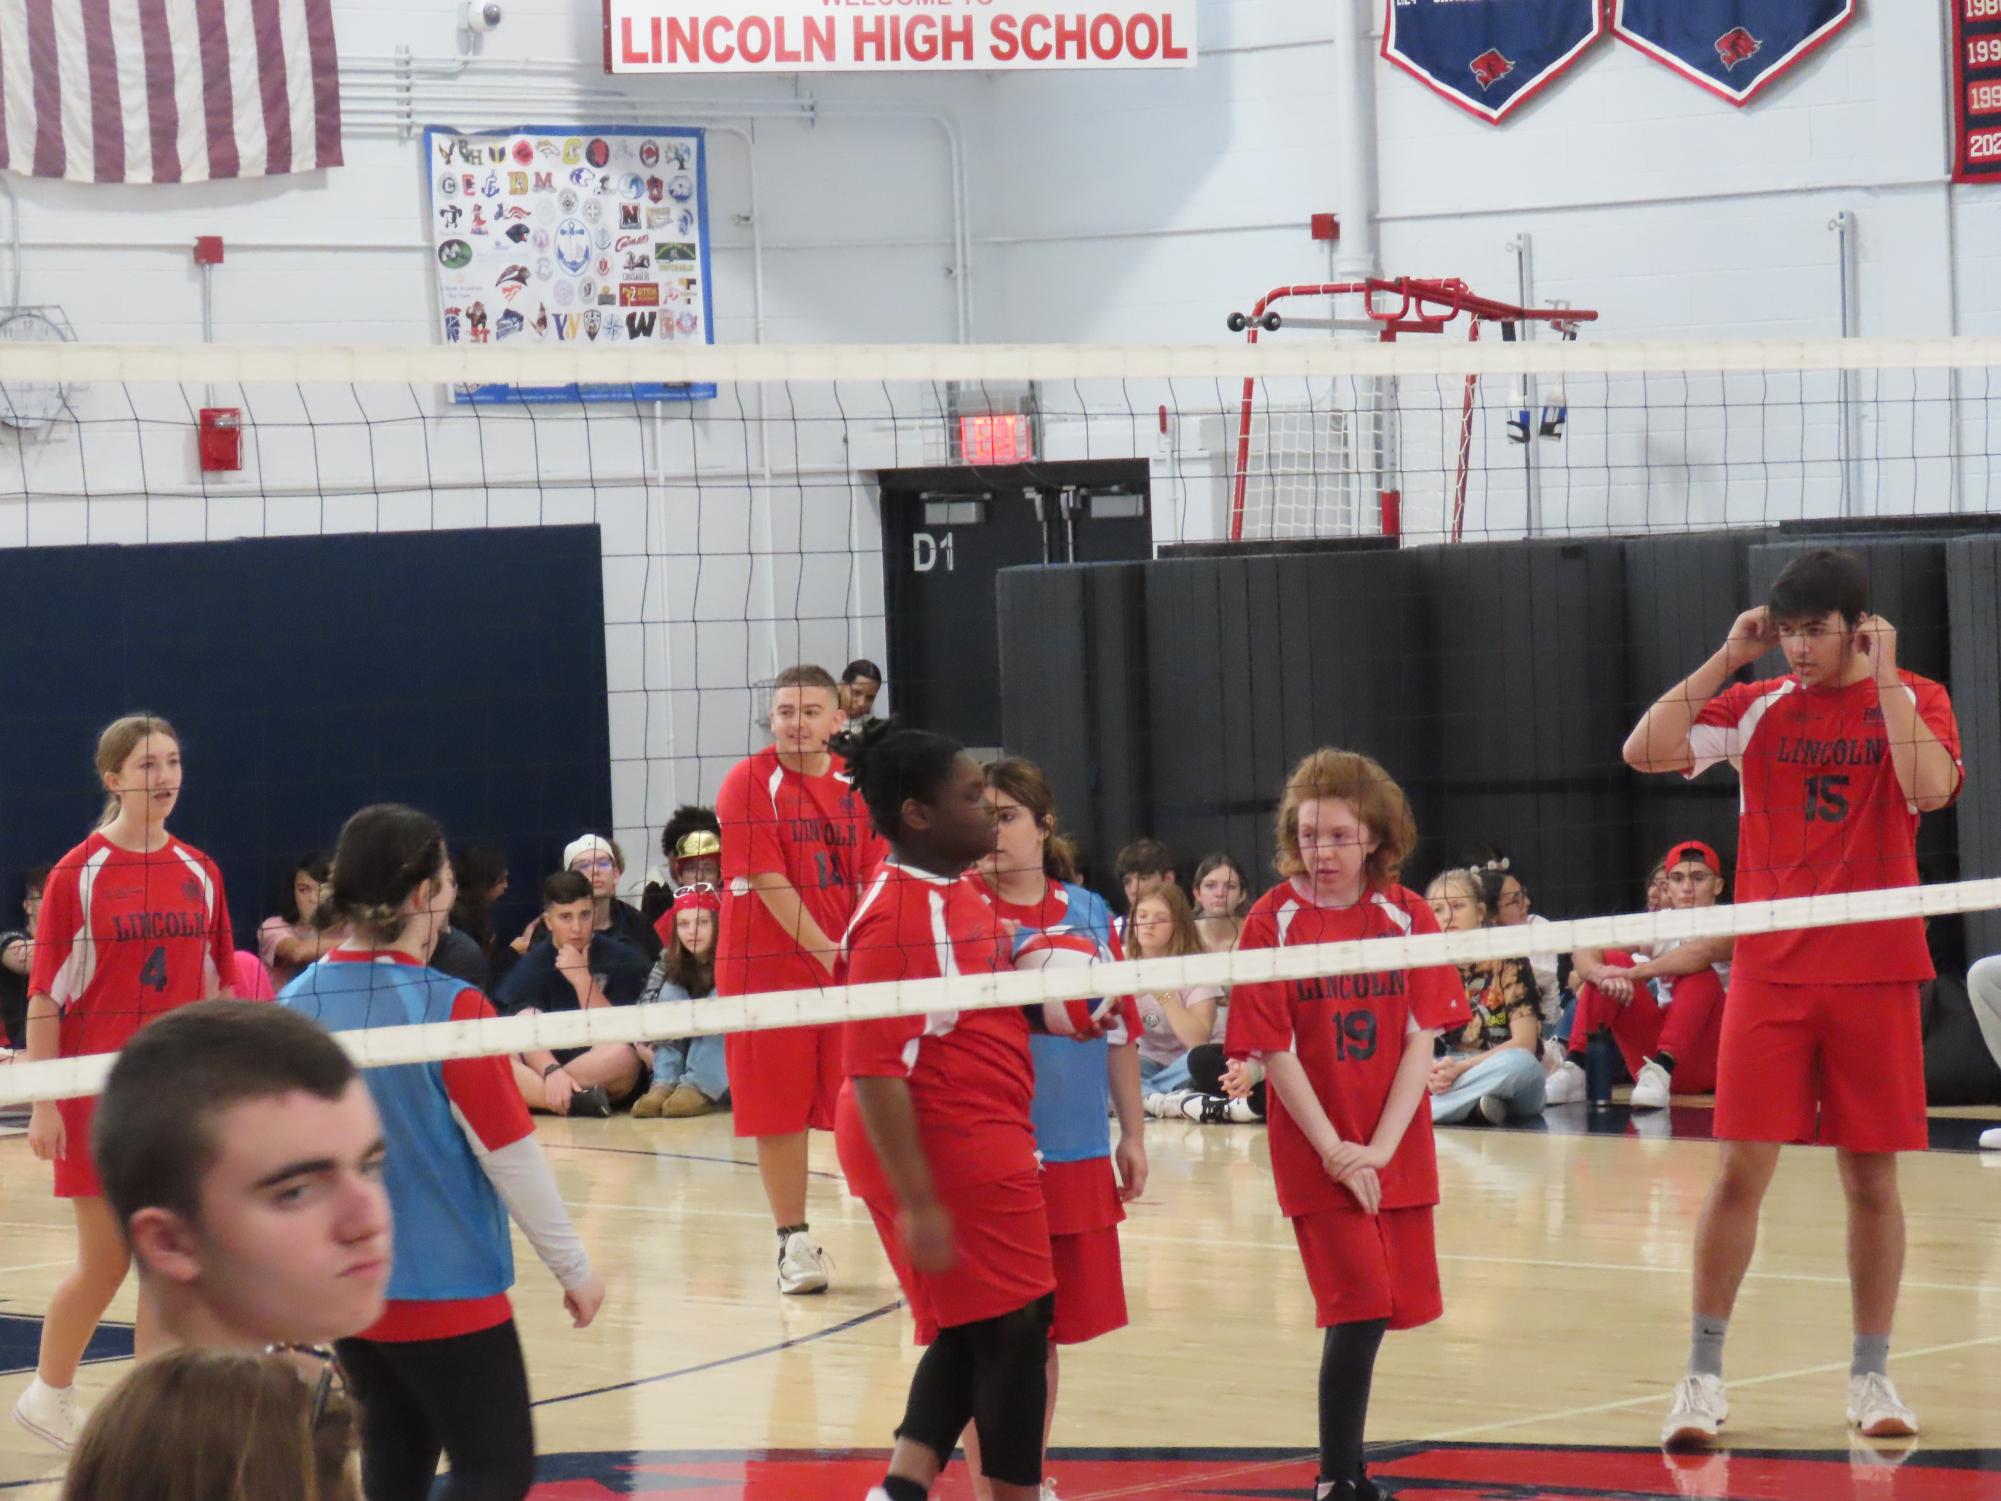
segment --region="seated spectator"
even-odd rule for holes
[[[1141,1078],[1148,1093],[1161,1094],[1189,1087],[1188,1053],[1193,1046],[1221,1042],[1225,1023],[1224,990],[1214,985],[1140,992],[1135,997],[1144,1029],[1138,1043]],[[1131,914],[1130,931],[1123,950],[1127,958],[1136,960],[1196,955],[1203,952],[1190,907],[1178,887],[1166,883],[1140,897]]]
[[[1606,965],[1604,951],[1596,949],[1581,948],[1573,952],[1566,987],[1572,997],[1552,1037],[1544,1042],[1544,1059],[1546,1072],[1554,1074],[1568,1057],[1568,1040],[1572,1034],[1576,997],[1586,983],[1596,983]],[[1670,902],[1665,864],[1657,861],[1647,875],[1644,911],[1651,913],[1665,910]],[[1635,961],[1651,957],[1650,949],[1641,944],[1624,956]]]
[[[1544,1072],[1540,1059],[1540,1001],[1530,969],[1523,958],[1507,958],[1459,965],[1472,1014],[1458,1036],[1440,1039],[1451,1050],[1434,1063],[1429,1082],[1432,1116],[1435,1123],[1454,1123],[1476,1114],[1490,1125],[1541,1114],[1544,1101]],[[1479,872],[1449,869],[1434,879],[1425,893],[1443,931],[1470,931],[1490,925],[1492,916]]]
[[[2001,1068],[2001,954],[1977,960],[1968,972],[1966,987],[1972,1013],[1992,1064]],[[1980,1134],[1979,1145],[1984,1150],[2001,1150],[2001,1128],[1991,1128]]]
[[[543,922],[551,941],[536,944],[511,971],[495,996],[496,1009],[509,1014],[541,1014],[637,1002],[647,981],[648,961],[632,946],[595,929],[592,882],[578,870],[564,870],[545,880]],[[516,1083],[530,1110],[604,1117],[640,1092],[651,1074],[651,1051],[637,1045],[609,1042],[592,1048],[535,1049],[517,1056],[512,1067]]]
[[[1174,885],[1174,859],[1165,845],[1151,838],[1141,838],[1123,847],[1117,856],[1115,868],[1125,894],[1126,914],[1114,927],[1123,943],[1135,903],[1143,896],[1165,885]]]
[[[1631,1104],[1638,1109],[1666,1107],[1672,1092],[1707,1093],[1714,1089],[1723,1013],[1733,939],[1723,937],[1680,941],[1659,947],[1654,953],[1579,954],[1579,972],[1591,975],[1578,989],[1578,1002],[1564,1064],[1549,1078],[1547,1099],[1556,1105],[1584,1099],[1586,1078],[1583,1062],[1590,1038],[1602,1029],[1611,1034],[1634,1083]],[[1662,864],[1669,908],[1678,911],[1712,906],[1721,901],[1728,883],[1714,848],[1692,839],[1675,846]]]
[[[884,682],[883,670],[869,659],[857,659],[848,664],[841,676],[837,693],[838,705],[852,729],[858,729],[873,716],[874,705]]]
[[[632,1106],[634,1118],[682,1118],[702,1115],[722,1107],[728,1096],[726,1049],[722,1036],[702,1036],[654,1043],[652,1088]],[[716,935],[721,903],[718,892],[690,887],[677,897],[669,915],[673,924],[667,944],[647,980],[641,1003],[688,1001],[712,995]]]
[[[283,889],[278,912],[264,920],[258,931],[258,955],[270,972],[272,985],[279,990],[342,941],[344,933],[338,930],[322,930],[312,923],[329,876],[330,863],[324,855],[311,851],[293,863]]]
[[[305,1367],[288,1353],[195,1348],[176,1350],[144,1361],[119,1383],[88,1420],[63,1481],[62,1501],[361,1501],[355,1463],[356,1423],[330,1355]]]
[[[1248,905],[1248,884],[1241,868],[1228,853],[1218,852],[1206,856],[1197,867],[1193,884],[1197,930],[1205,951],[1218,952],[1233,949],[1242,928],[1243,917]]]
[[[0,932],[0,1026],[4,1026],[6,1047],[15,1050],[25,1050],[29,974],[31,967],[34,932],[50,867],[38,864],[26,873],[23,905],[25,923],[22,928]]]
[[[1532,901],[1521,875],[1512,868],[1512,862],[1504,857],[1482,873],[1493,886],[1493,917],[1496,926],[1545,926],[1550,920],[1533,912]],[[1560,957],[1554,950],[1534,952],[1527,956],[1538,992],[1541,1018],[1546,1036],[1559,1025],[1564,1007],[1560,976]]]
[[[509,874],[505,852],[491,846],[469,845],[461,848],[454,860],[454,871],[459,890],[450,914],[452,929],[472,942],[490,966],[497,941],[493,925],[493,909],[509,889]]]
[[[473,939],[458,930],[455,924],[456,903],[454,909],[443,916],[434,948],[428,961],[429,967],[483,993],[491,990],[491,966],[487,956]]]
[[[661,952],[662,939],[642,914],[615,894],[625,868],[623,851],[616,841],[588,832],[570,843],[563,852],[563,869],[586,876],[593,895],[595,932],[611,936],[638,950],[649,965]],[[549,935],[539,913],[511,946],[516,955],[526,954],[531,947],[549,942]]]
[[[671,913],[675,897],[684,887],[704,884],[721,887],[720,823],[714,808],[690,804],[677,807],[663,828],[660,843],[663,862],[648,870],[641,903],[642,915],[653,924],[664,946],[672,929]]]

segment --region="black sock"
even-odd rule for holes
[[[1375,1362],[1388,1321],[1383,1319],[1330,1326],[1325,1332],[1319,1379],[1319,1425],[1321,1452],[1321,1480],[1355,1482],[1361,1470],[1364,1431]]]
[[[1676,1061],[1672,1053],[1662,1052],[1657,1052],[1651,1060],[1665,1072],[1671,1075],[1676,1067]]]
[[[895,1476],[885,1476],[880,1487],[891,1501],[926,1501],[927,1489],[914,1480]]]
[[[794,1233],[804,1233],[808,1231],[809,1227],[804,1221],[796,1225],[778,1227],[776,1233],[781,1242]]]

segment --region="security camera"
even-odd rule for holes
[[[502,6],[495,0],[468,0],[465,15],[465,23],[468,29],[474,32],[485,32],[494,30],[500,25],[503,17]]]

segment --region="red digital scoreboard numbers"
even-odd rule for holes
[[[1954,21],[1954,63],[1952,71],[1955,119],[1953,177],[1956,182],[2001,181],[2001,0],[1950,0]]]
[[[1014,464],[1032,461],[1034,457],[1028,414],[1016,413],[962,415],[957,419],[961,462],[971,466]]]

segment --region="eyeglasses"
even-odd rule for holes
[[[348,1386],[336,1352],[331,1348],[302,1344],[280,1343],[267,1346],[264,1353],[287,1357],[298,1363],[313,1362],[319,1365],[309,1425],[316,1431],[325,1418],[345,1416],[349,1405]],[[301,1378],[306,1380],[306,1370],[300,1370]]]
[[[572,864],[571,869],[578,872],[600,870],[613,871],[617,869],[615,861],[607,856],[601,855],[587,858],[581,858]]]

